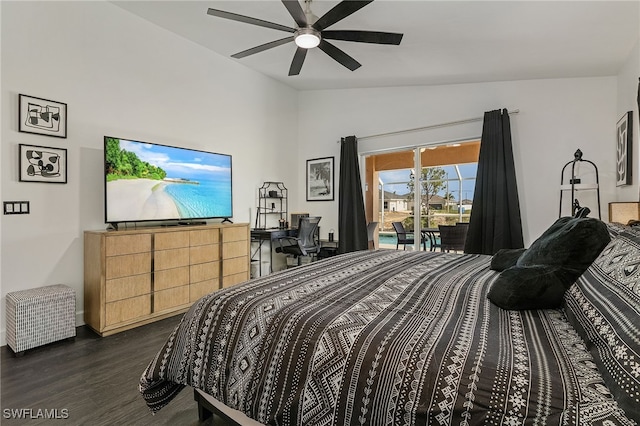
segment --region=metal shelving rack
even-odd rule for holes
[[[288,216],[288,191],[283,182],[265,181],[258,191],[258,206],[256,214],[255,229],[286,228],[286,223]]]
[[[583,153],[579,148],[574,154],[574,159],[571,161],[566,163],[562,169],[561,176],[559,213],[559,217],[562,217],[563,197],[563,192],[571,192],[571,216],[574,216],[577,210],[581,207],[577,198],[577,191],[596,191],[598,208],[598,218],[601,219],[601,209],[598,171],[597,166],[593,162],[582,158]],[[582,183],[582,178],[576,175],[576,165],[583,162],[586,163],[593,167],[595,174],[595,182],[587,183]],[[567,184],[564,181],[566,170],[569,165],[571,165],[571,175]]]

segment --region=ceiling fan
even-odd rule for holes
[[[305,0],[305,11],[298,0],[281,0],[296,23],[295,28],[282,25],[247,16],[210,8],[206,11],[210,15],[282,31],[293,33],[292,36],[269,42],[232,55],[233,58],[241,58],[294,41],[297,46],[289,71],[289,76],[299,74],[305,59],[308,49],[318,47],[335,60],[352,71],[358,68],[362,65],[349,55],[334,45],[328,42],[327,39],[369,43],[399,45],[404,34],[372,31],[344,30],[327,30],[325,29],[352,14],[373,1],[360,1],[346,0],[339,3],[325,14],[319,18],[312,13],[310,8],[311,0]]]

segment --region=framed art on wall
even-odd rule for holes
[[[616,186],[631,185],[632,183],[632,125],[632,111],[628,111],[617,123],[617,134],[616,155],[617,175]]]
[[[307,180],[306,184],[307,196],[307,201],[334,201],[334,157],[321,158],[307,160]]]
[[[24,182],[67,183],[67,150],[62,148],[56,148],[19,144],[19,181]]]
[[[23,132],[63,138],[67,138],[67,104],[21,94],[19,96],[19,131]]]

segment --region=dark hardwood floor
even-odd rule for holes
[[[10,425],[38,425],[55,423],[69,425],[220,425],[225,423],[219,418],[202,423],[198,421],[197,405],[193,399],[193,390],[187,387],[168,405],[155,415],[151,414],[138,391],[138,383],[142,373],[180,319],[179,315],[161,321],[111,336],[101,338],[85,326],[78,328],[75,340],[65,340],[29,350],[21,357],[14,357],[13,353],[6,345],[0,348],[1,368],[0,423]],[[55,410],[59,417],[68,417],[64,420],[51,420],[43,418],[12,419],[12,410],[25,413],[30,417],[38,417],[38,410]]]

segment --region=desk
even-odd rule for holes
[[[338,240],[334,240],[330,241],[328,240],[322,239],[319,241],[320,245],[319,253],[317,255],[317,259],[322,259],[337,255],[338,254],[339,242]]]
[[[251,229],[250,233],[252,242],[258,242],[258,247],[256,251],[251,253],[251,261],[254,261],[255,254],[258,253],[259,271],[259,276],[262,276],[262,245],[265,241],[269,241],[269,271],[273,273],[273,241],[277,241],[279,238],[297,235],[297,229],[286,228],[288,229],[272,228],[274,229]]]

